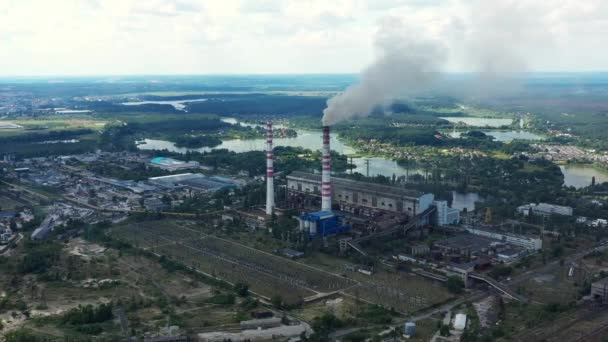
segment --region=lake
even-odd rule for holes
[[[576,188],[580,188],[585,187],[591,185],[592,179],[595,175],[596,184],[608,182],[608,171],[597,168],[593,166],[589,165],[575,164],[577,165],[561,165],[560,168],[564,176],[564,185],[569,186],[573,186]]]
[[[165,104],[172,105],[175,109],[179,110],[184,111],[186,106],[185,103],[192,102],[198,102],[205,101],[208,99],[202,98],[198,99],[181,100],[173,101],[151,101],[129,102],[120,103],[123,105],[133,106],[147,104]]]
[[[470,117],[440,117],[440,118],[456,124],[463,123],[467,126],[476,127],[493,127],[493,128],[512,125],[513,119],[484,118]]]
[[[239,153],[251,151],[264,151],[266,142],[265,139],[238,139],[226,140],[216,147],[189,148],[185,147],[176,147],[174,143],[166,140],[150,139],[145,139],[137,143],[140,150],[167,150],[172,152],[185,153],[189,151],[204,152],[208,152],[219,149],[225,149]],[[411,169],[406,172],[406,169],[400,166],[396,161],[381,157],[360,157],[351,159],[356,168],[352,171],[367,175],[367,160],[369,160],[369,175],[372,176],[382,175],[391,178],[394,173],[397,177],[401,176],[418,174],[423,175],[423,171],[419,169]],[[279,146],[300,147],[313,150],[321,150],[321,138],[322,132],[313,130],[296,130],[298,135],[293,138],[274,138],[274,146]],[[331,149],[341,154],[356,154],[356,150],[337,139],[336,135],[331,135]],[[258,126],[260,125],[243,123],[233,118],[222,118],[222,121],[233,124],[238,124],[250,126]],[[473,208],[471,203],[466,201],[466,198],[457,197],[456,199],[459,206],[465,206]]]
[[[266,139],[238,139],[224,140],[220,145],[210,148],[211,147],[194,148],[176,147],[175,144],[169,141],[152,139],[145,139],[142,141],[138,142],[138,148],[143,150],[166,149],[172,152],[184,153],[188,151],[207,152],[220,149],[225,149],[239,153],[251,151],[265,151]],[[289,138],[274,138],[273,142],[275,146],[301,147],[313,150],[321,150],[321,131],[297,130],[297,137]],[[342,154],[354,154],[356,150],[344,144],[333,135],[330,142],[332,150]]]
[[[252,123],[248,123],[242,122],[235,118],[223,117],[224,118],[220,118],[220,121],[235,125],[237,124],[244,127],[250,127],[255,128],[259,127],[263,127],[267,126],[264,124]],[[285,125],[281,124],[277,124],[273,123],[273,128],[287,128]]]
[[[424,175],[423,171],[419,169],[411,169],[407,170],[403,167],[399,165],[396,161],[380,157],[373,157],[369,158],[353,158],[353,164],[357,167],[352,171],[367,175],[367,161],[369,161],[369,176],[374,176],[381,175],[391,177],[394,173],[397,177],[406,175],[410,176],[417,174]]]
[[[188,151],[205,152],[209,152],[213,150],[226,149],[239,153],[251,151],[261,151],[265,150],[265,139],[238,139],[226,140],[216,147],[189,148],[185,147],[176,147],[174,143],[166,140],[150,139],[145,139],[138,142],[138,148],[142,150],[166,150],[179,153],[185,153]],[[352,163],[357,167],[352,171],[367,175],[367,161],[369,161],[369,176],[374,176],[381,175],[391,177],[394,173],[397,177],[406,175],[424,174],[422,170],[416,169],[411,169],[407,170],[399,165],[396,161],[380,157],[374,157],[366,158],[362,157],[352,158]],[[273,141],[275,146],[301,147],[313,150],[321,150],[321,131],[297,130],[298,136],[294,138],[275,138]],[[331,149],[342,154],[354,154],[355,150],[351,147],[346,145],[336,138],[332,136],[331,141]]]
[[[475,202],[483,201],[483,198],[479,194],[470,192],[466,193],[460,193],[452,190],[452,202],[451,207],[462,211],[466,208],[468,212],[475,210]]]
[[[510,142],[514,140],[541,140],[545,139],[541,136],[527,131],[521,130],[497,131],[499,130],[479,130],[489,136],[494,137],[496,141],[503,142]],[[459,131],[446,131],[442,133],[454,138],[458,138],[465,132]]]
[[[222,141],[220,145],[213,147],[192,148],[182,147],[178,147],[172,142],[164,140],[152,139],[145,139],[138,142],[138,148],[142,150],[166,150],[179,153],[186,153],[187,151],[206,152],[219,149],[225,149],[239,153],[251,151],[264,151],[266,142],[265,139],[235,139]],[[351,159],[356,168],[352,172],[358,172],[364,175],[367,175],[367,160],[369,160],[369,176],[383,175],[391,178],[394,173],[397,176],[401,176],[417,174],[423,174],[422,170],[411,169],[406,172],[406,169],[398,165],[396,161],[380,157],[376,157],[366,158],[361,157]],[[297,130],[297,137],[291,138],[274,138],[274,146],[279,146],[300,147],[313,150],[321,150],[321,138],[322,132],[313,130]],[[342,154],[355,154],[356,150],[337,139],[336,135],[331,135],[331,149]],[[254,127],[260,125],[243,123],[233,118],[222,118],[222,121],[232,124],[239,124]],[[284,127],[280,125],[274,125],[277,127]]]

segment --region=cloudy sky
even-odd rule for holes
[[[468,71],[486,67],[488,63],[501,70],[558,71],[608,71],[608,1],[602,0],[355,0],[0,0],[0,75],[190,74],[233,73],[353,73],[359,71],[376,58],[374,42],[378,28],[386,18],[398,18],[415,34],[431,37],[443,46],[448,57],[444,67],[450,71]]]

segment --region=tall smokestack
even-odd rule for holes
[[[330,126],[323,126],[323,134],[322,157],[322,182],[321,186],[322,206],[321,211],[331,211],[332,207],[331,203],[332,192],[330,174],[331,170],[330,141]]]
[[[268,120],[267,124],[267,128],[266,143],[267,143],[266,150],[266,162],[267,166],[266,171],[267,188],[266,209],[266,215],[272,215],[275,206],[274,199],[274,194],[273,171],[273,137],[272,122]]]

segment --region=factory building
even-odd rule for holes
[[[591,290],[591,296],[604,303],[608,302],[608,278],[605,278],[592,283]]]
[[[152,166],[160,168],[164,170],[170,171],[174,171],[182,169],[186,169],[197,168],[200,166],[200,162],[192,161],[186,162],[178,160],[172,158],[160,157],[156,157],[151,159],[149,163]]]
[[[395,186],[391,186],[332,177],[331,181],[332,189],[331,195],[333,208],[359,215],[371,216],[374,212],[381,211],[404,214],[412,217],[427,210],[433,203],[434,195]],[[289,205],[293,208],[321,207],[321,185],[322,179],[321,175],[296,171],[287,176],[287,192]]]
[[[238,183],[233,179],[217,176],[213,176],[209,177],[198,173],[185,173],[183,174],[179,174],[155,177],[149,178],[148,181],[152,184],[156,185],[162,188],[172,189],[188,187],[196,190],[212,192],[224,189],[234,189],[238,187]]]
[[[266,329],[271,328],[278,327],[282,325],[282,321],[280,317],[274,317],[270,318],[256,319],[251,320],[241,321],[240,324],[241,329]]]
[[[568,206],[563,206],[552,204],[544,203],[540,203],[536,204],[532,203],[530,204],[522,205],[517,208],[517,212],[525,216],[529,216],[531,214],[546,216],[554,215],[573,216],[573,208]]]
[[[434,201],[433,203],[437,208],[436,212],[437,218],[437,225],[440,226],[451,225],[460,223],[460,212],[458,209],[450,208],[449,209],[447,201]]]
[[[469,233],[481,236],[498,240],[514,245],[522,247],[528,250],[536,251],[542,249],[542,239],[535,237],[531,237],[520,235],[490,231],[469,226],[466,226],[465,229]]]

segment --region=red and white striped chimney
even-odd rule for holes
[[[323,134],[322,157],[322,181],[321,188],[322,204],[321,211],[331,211],[332,207],[332,198],[331,177],[330,175],[331,169],[330,142],[330,126],[323,126]]]
[[[273,135],[272,122],[268,120],[267,125],[266,144],[267,142],[266,151],[266,166],[267,195],[266,202],[266,215],[273,215],[274,205],[275,207],[274,198],[273,167]]]

